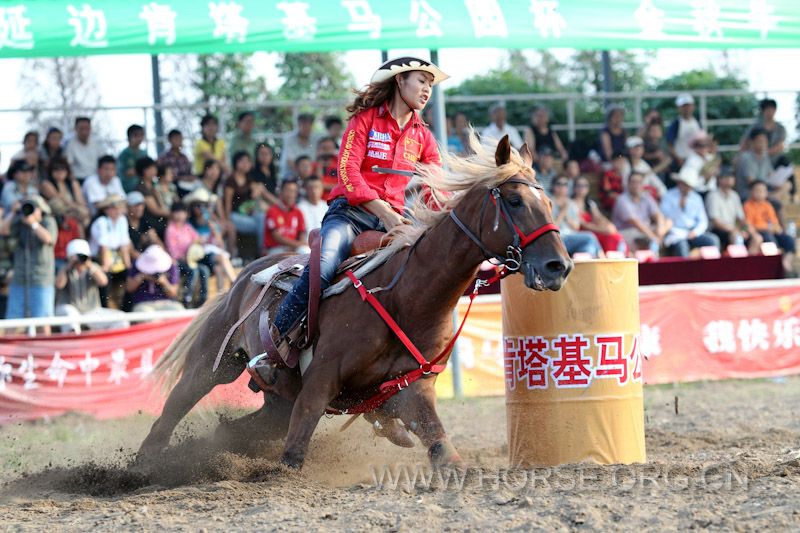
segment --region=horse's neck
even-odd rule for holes
[[[446,217],[427,232],[417,244],[408,263],[404,277],[413,277],[413,282],[403,284],[404,290],[398,296],[404,300],[413,299],[416,305],[437,314],[448,315],[475,276],[478,267],[483,260],[481,252],[455,224],[450,217]]]

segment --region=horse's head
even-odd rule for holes
[[[536,179],[532,167],[532,155],[526,144],[522,146],[518,156],[513,154],[507,135],[498,144],[495,154],[495,162],[498,168],[498,174],[509,177],[497,179],[489,188],[477,187],[470,192],[475,195],[472,202],[473,207],[471,215],[476,222],[463,225],[457,220],[458,225],[483,249],[484,254],[504,263],[511,271],[520,271],[524,274],[526,286],[535,290],[559,290],[573,268],[573,264],[559,235],[558,228],[553,222],[551,207],[551,202]],[[467,227],[477,228],[477,232],[471,235]]]

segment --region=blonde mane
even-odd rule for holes
[[[416,169],[417,176],[412,184],[423,190],[423,186],[430,187],[431,194],[417,194],[412,205],[413,224],[396,227],[390,233],[393,239],[386,250],[392,254],[404,247],[413,243],[429,228],[434,226],[445,217],[455,208],[471,189],[480,187],[488,189],[498,185],[517,174],[535,181],[535,171],[525,163],[517,150],[512,147],[510,161],[506,164],[498,167],[495,161],[497,139],[479,139],[470,127],[468,139],[469,156],[460,156],[450,153],[443,153],[443,166],[433,165],[418,165]]]

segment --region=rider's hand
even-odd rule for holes
[[[410,224],[411,221],[390,208],[383,214],[379,217],[383,223],[387,231],[391,231],[394,227],[405,224]]]

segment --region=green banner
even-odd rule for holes
[[[204,53],[258,51],[331,51],[355,49],[439,48],[460,47],[622,49],[628,48],[685,47],[707,48],[800,47],[800,0],[381,0],[168,0],[152,1],[130,0],[1,0],[0,5],[0,57],[22,57],[138,53]]]

